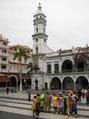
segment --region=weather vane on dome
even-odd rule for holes
[[[38,0],[39,2],[39,6],[41,6],[42,0]]]

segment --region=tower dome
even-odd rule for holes
[[[42,10],[42,7],[40,2],[38,8],[38,9],[34,16],[39,15],[40,14],[45,16]]]

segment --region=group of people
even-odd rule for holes
[[[77,95],[76,91],[67,91],[69,92],[65,92],[49,93],[47,92],[35,95],[33,99],[32,108],[33,112],[33,116],[37,115],[38,116],[40,115],[38,114],[42,111],[47,112],[53,112],[58,114],[62,113],[60,114],[67,114],[69,116],[72,114],[74,114],[76,117],[78,113],[77,110]]]

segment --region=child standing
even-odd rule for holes
[[[37,99],[35,95],[33,99],[32,106],[33,115],[34,117],[36,113],[36,109]]]

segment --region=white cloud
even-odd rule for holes
[[[70,48],[74,45],[75,46],[85,46],[89,41],[89,0],[43,0],[45,1],[39,0],[40,1],[34,0],[0,0],[0,33],[4,34],[10,41],[10,42],[14,44],[14,43],[28,44],[32,45],[33,24],[33,16],[36,11],[38,6],[38,2],[42,1],[42,7],[44,12],[47,17],[47,33],[49,37],[48,38],[48,45],[52,48],[58,50],[56,49],[64,48],[62,49]]]

